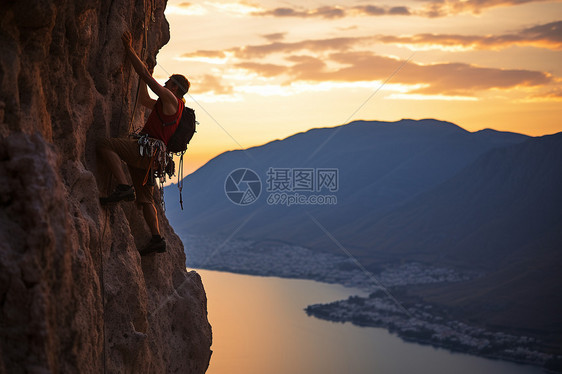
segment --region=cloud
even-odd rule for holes
[[[340,18],[345,16],[346,12],[344,9],[338,6],[323,6],[315,9],[303,10],[299,10],[292,8],[276,8],[272,10],[268,10],[256,12],[253,15],[260,16],[288,17],[298,17],[300,18],[317,17],[329,19]]]
[[[277,53],[290,54],[298,51],[307,50],[316,53],[327,51],[345,51],[349,50],[355,46],[373,40],[373,37],[342,37],[338,38],[307,40],[296,42],[281,42],[275,41],[271,43],[265,44],[231,48],[224,51],[218,51],[200,50],[193,52],[183,54],[182,57],[187,58],[195,58],[199,57],[208,58],[220,58],[225,57],[229,54],[238,59],[251,59],[262,58],[269,55]]]
[[[221,80],[220,80],[215,76],[207,74],[200,79],[197,79],[197,82],[192,82],[193,88],[194,93],[201,93],[212,92],[218,95],[228,95],[234,93],[233,86],[227,85],[223,85]]]
[[[333,50],[347,50],[361,42],[362,38],[340,37],[341,38],[336,38],[312,40],[308,40],[297,42],[288,43],[284,42],[276,42],[268,44],[247,46],[236,51],[235,52],[236,57],[243,58],[259,58],[274,53],[291,53],[302,50],[307,50],[317,52]]]
[[[174,15],[189,16],[199,16],[207,14],[207,10],[202,6],[198,4],[194,4],[189,2],[183,2],[176,5],[169,4],[166,8],[166,14],[169,15],[176,14]]]
[[[542,40],[553,41],[562,44],[562,21],[558,21],[550,23],[536,26],[522,30],[520,34],[527,35],[529,39],[536,40]]]
[[[340,6],[323,6],[313,9],[278,8],[270,10],[266,10],[253,13],[254,15],[259,16],[287,17],[310,18],[314,17],[330,19],[342,18],[348,16],[373,16],[396,15],[411,15],[409,8],[404,6],[388,6],[364,5],[345,8]]]
[[[264,38],[269,41],[276,41],[283,40],[285,37],[286,33],[272,33],[270,34],[260,35]]]
[[[304,18],[313,18],[336,19],[351,16],[409,16],[414,15],[431,18],[442,17],[462,13],[469,13],[478,14],[489,8],[504,6],[515,6],[528,3],[551,1],[553,0],[418,0],[422,5],[416,9],[403,5],[397,6],[364,5],[348,7],[338,6],[322,6],[312,9],[283,7],[267,10],[259,10],[252,13],[255,16],[289,17]]]
[[[225,58],[227,54],[223,51],[209,50],[198,50],[197,52],[193,53],[187,53],[182,56],[185,57],[196,57],[215,58]]]
[[[536,99],[552,101],[562,101],[562,88],[557,88],[550,90],[543,94],[534,96]]]
[[[353,8],[356,11],[360,14],[364,15],[373,16],[382,16],[387,14],[387,10],[384,8],[379,6],[371,5],[366,5],[364,6],[357,6]]]
[[[483,11],[489,8],[502,6],[504,7],[522,5],[520,4],[543,2],[552,0],[417,0],[426,3],[424,10],[419,13],[429,17],[441,17],[453,14],[466,13],[480,14]]]
[[[262,11],[262,10],[259,6],[249,2],[242,1],[234,2],[205,2],[206,5],[215,9],[221,12],[228,13],[234,15],[243,16],[254,13]]]
[[[276,53],[290,54],[299,51],[306,50],[316,53],[328,51],[348,51],[357,46],[377,41],[389,44],[417,46],[424,48],[439,48],[444,47],[474,49],[498,49],[505,48],[515,45],[521,45],[558,50],[562,50],[562,20],[523,29],[513,34],[489,35],[431,34],[427,33],[410,36],[394,36],[386,35],[355,37],[343,37],[323,39],[316,39],[293,42],[282,42],[286,33],[275,33],[261,36],[270,41],[270,43],[231,48],[223,51],[201,50],[184,54],[182,57],[226,58],[228,53],[236,58],[243,59],[261,58]]]
[[[266,77],[273,77],[278,76],[283,74],[286,69],[284,66],[273,64],[262,63],[246,62],[240,63],[234,65],[239,68],[240,68],[256,73],[261,76]]]
[[[500,49],[509,47],[515,45],[521,45],[558,50],[562,50],[562,21],[554,22],[525,29],[515,34],[493,35],[482,36],[474,35],[442,34],[419,34],[411,36],[380,36],[379,40],[385,43],[418,46],[424,48],[440,47],[449,48],[478,49]]]
[[[475,96],[476,92],[492,89],[509,89],[522,86],[531,87],[547,85],[553,81],[553,77],[543,72],[527,70],[487,68],[463,63],[445,63],[425,65],[408,62],[392,80],[393,83],[417,86],[411,93],[431,95]],[[274,76],[287,76],[290,81],[325,82],[329,81],[342,82],[385,81],[404,62],[392,58],[376,55],[370,52],[341,52],[330,55],[330,62],[340,64],[337,69],[329,69],[326,60],[308,56],[293,56],[286,59],[293,64],[288,66],[256,63],[243,63],[236,66],[270,78]]]
[[[412,14],[409,9],[409,8],[403,6],[399,6],[397,7],[393,7],[388,10],[388,14],[391,15],[402,15],[407,16]]]

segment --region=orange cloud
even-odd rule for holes
[[[231,48],[223,51],[203,50],[183,54],[182,57],[223,58],[227,57],[227,53],[238,59],[250,59],[261,58],[274,53],[290,54],[299,51],[306,50],[316,53],[328,51],[348,51],[357,46],[377,41],[389,44],[404,45],[412,45],[442,47],[454,47],[484,49],[496,49],[505,48],[515,45],[523,45],[556,50],[562,50],[562,20],[550,23],[530,27],[513,34],[479,36],[475,35],[443,34],[419,34],[411,36],[395,36],[385,35],[361,37],[345,37],[322,39],[307,40],[296,42],[281,42],[285,34],[279,33],[262,35],[272,43]]]
[[[418,0],[428,3],[425,7],[423,12],[421,13],[429,17],[441,17],[453,14],[468,12],[475,14],[479,14],[484,10],[494,7],[500,7],[515,6],[528,3],[551,1],[552,0]]]
[[[345,11],[343,8],[335,6],[325,6],[310,10],[299,10],[291,8],[277,8],[272,10],[268,10],[254,13],[254,15],[261,16],[288,17],[299,17],[303,18],[312,17],[318,17],[330,19],[335,18],[340,18],[345,16]]]
[[[276,41],[283,40],[285,37],[286,33],[274,33],[270,34],[262,35],[262,37],[269,41]]]
[[[276,53],[292,53],[297,51],[306,50],[317,52],[328,51],[345,51],[350,49],[356,45],[374,39],[371,37],[343,37],[336,38],[312,40],[308,40],[297,42],[274,42],[267,44],[246,46],[233,48],[223,51],[217,51],[199,50],[195,52],[183,54],[182,57],[187,57],[191,58],[196,57],[214,57],[222,58],[226,56],[226,53],[230,53],[235,57],[241,59],[247,59],[262,58],[268,55]]]
[[[254,15],[259,16],[290,17],[308,18],[313,17],[317,17],[329,19],[341,18],[351,15],[376,16],[393,15],[411,15],[409,8],[404,6],[386,6],[367,5],[363,6],[357,6],[349,8],[345,8],[340,6],[324,6],[312,9],[278,8],[254,13]]]
[[[197,93],[212,92],[219,95],[223,94],[225,95],[232,94],[234,91],[232,86],[227,85],[223,85],[222,81],[215,76],[206,74],[203,78],[193,82],[192,81],[193,91]]]
[[[272,64],[259,63],[249,62],[245,62],[234,65],[237,67],[256,73],[261,76],[266,77],[273,77],[281,75],[287,69],[283,66]]]
[[[287,42],[275,41],[284,38],[283,33],[262,35],[273,42],[232,48],[222,51],[202,50],[182,55],[186,57],[199,59],[212,58],[225,59],[224,64],[251,72],[265,78],[278,78],[288,84],[298,81],[305,82],[359,82],[382,81],[388,78],[402,62],[392,58],[377,55],[369,51],[358,51],[358,47],[376,42],[403,44],[426,44],[446,46],[461,46],[479,48],[504,48],[510,45],[523,45],[548,46],[552,49],[562,49],[562,20],[523,29],[517,33],[493,36],[423,34],[406,37],[382,36],[346,37]],[[408,62],[399,73],[392,79],[392,83],[408,85],[411,93],[423,95],[439,95],[475,97],[482,91],[493,89],[505,90],[520,87],[531,87],[535,93],[539,87],[544,90],[555,89],[560,86],[560,81],[549,73],[523,69],[509,69],[491,68],[462,63],[423,64]],[[213,90],[218,93],[232,93],[233,87],[221,88],[218,81],[207,80],[205,90]],[[281,62],[267,63],[259,61],[272,55]],[[560,91],[549,92],[551,99]]]
[[[379,40],[385,43],[394,44],[452,47],[487,49],[492,49],[505,48],[515,45],[524,45],[558,50],[562,50],[562,21],[558,21],[525,29],[517,33],[512,34],[480,36],[474,35],[442,34],[419,34],[412,36],[380,36]]]
[[[193,53],[187,53],[182,55],[182,57],[195,57],[214,58],[225,58],[227,54],[223,51],[209,50],[198,50],[197,52]]]
[[[507,89],[522,86],[533,87],[547,85],[553,81],[552,76],[543,72],[527,70],[487,68],[461,63],[446,63],[425,65],[408,62],[399,73],[393,78],[392,83],[424,86],[411,92],[421,94],[474,96],[477,91],[493,89]],[[268,77],[285,75],[290,77],[291,81],[344,81],[348,82],[369,81],[383,81],[392,74],[402,62],[391,58],[376,55],[369,52],[342,52],[332,54],[329,60],[342,65],[337,69],[328,69],[326,61],[310,56],[293,56],[286,59],[294,64],[287,66],[269,64],[251,63],[237,64],[237,66]]]
[[[537,95],[536,98],[544,99],[549,100],[562,101],[562,88],[558,88],[549,91],[542,95]]]
[[[418,9],[413,9],[407,6],[391,6],[365,5],[349,7],[335,6],[323,6],[312,9],[282,7],[269,10],[265,10],[252,13],[254,16],[290,17],[307,18],[316,17],[328,19],[335,19],[350,16],[393,16],[400,15],[405,16],[414,15],[433,18],[462,13],[469,13],[478,14],[489,8],[504,6],[514,6],[527,3],[551,1],[560,1],[558,0],[417,0],[425,4]]]

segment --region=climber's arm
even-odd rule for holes
[[[152,99],[148,93],[146,82],[142,81],[140,82],[139,93],[139,100],[142,105],[148,108],[152,109],[154,105],[156,102],[156,100]]]
[[[177,99],[171,91],[161,85],[153,78],[145,64],[140,59],[132,47],[131,42],[132,38],[130,32],[127,31],[122,34],[122,40],[126,50],[126,52],[135,70],[139,75],[140,78],[145,84],[141,84],[141,91],[143,88],[146,92],[146,96],[142,97],[143,93],[140,93],[143,100],[147,97],[151,100],[146,89],[146,85],[157,95],[161,98],[164,106],[168,106],[173,105],[173,109],[177,107]],[[153,101],[148,102],[148,100],[146,101],[151,109],[153,105]],[[141,101],[144,106],[145,102]]]

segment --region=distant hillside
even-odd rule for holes
[[[471,264],[494,270],[502,258],[513,253],[515,248],[533,247],[535,241],[546,238],[562,226],[562,133],[554,135],[530,139],[520,144],[491,150],[480,157],[454,177],[387,214],[370,227],[354,231],[354,239],[358,242],[372,241],[373,247],[370,254],[392,252],[397,256],[407,255],[422,259],[428,254],[432,259],[437,252],[442,260],[454,263]]]
[[[562,133],[537,138],[488,130],[471,133],[451,123],[432,120],[404,120],[394,123],[357,121],[341,127],[317,129],[247,150],[224,153],[185,179],[185,212],[178,211],[174,202],[169,203],[168,216],[180,234],[219,234],[255,240],[269,240],[293,243],[321,251],[341,252],[333,237],[375,274],[384,264],[416,262],[482,272],[485,276],[466,282],[417,286],[395,291],[406,304],[421,299],[439,305],[458,319],[539,336],[559,355],[562,344],[562,301],[560,297],[562,256]],[[336,168],[340,171],[336,205],[267,206],[267,191],[252,205],[238,207],[227,199],[224,190],[226,175],[238,168],[250,168],[258,173],[265,190],[268,168]]]
[[[392,123],[357,121],[341,127],[315,129],[258,147],[221,154],[185,179],[184,192],[184,211],[179,210],[174,193],[167,194],[170,198],[167,214],[179,232],[205,234],[220,234],[229,235],[237,229],[237,237],[279,240],[320,249],[337,249],[305,212],[310,213],[330,231],[340,233],[337,237],[344,245],[369,251],[372,240],[366,236],[363,243],[353,239],[357,231],[363,231],[384,215],[407,201],[447,180],[484,153],[493,148],[518,143],[526,139],[524,135],[487,130],[471,133],[451,123],[428,119],[419,121],[407,120]],[[338,204],[334,206],[268,206],[266,192],[252,205],[240,207],[230,202],[224,192],[225,179],[230,172],[238,168],[250,168],[260,175],[263,191],[267,186],[267,169],[272,168],[338,168],[339,174]]]
[[[316,129],[259,147],[222,154],[187,178],[184,191],[186,211],[180,212],[174,202],[169,203],[168,216],[180,234],[219,234],[257,240],[269,240],[293,243],[317,250],[341,253],[334,238],[365,266],[375,273],[384,264],[415,262],[480,271],[485,275],[468,282],[410,287],[398,292],[406,303],[421,297],[427,302],[441,305],[459,319],[537,335],[551,343],[557,353],[562,345],[562,300],[559,295],[562,286],[562,134],[533,138],[517,134],[487,130],[471,133],[453,124],[434,120],[403,120],[395,123],[357,121],[341,127]],[[268,206],[265,191],[253,205],[237,206],[228,200],[224,192],[225,178],[235,168],[250,168],[258,173],[265,189],[269,167],[286,168],[336,168],[340,171],[336,205]]]
[[[453,178],[388,214],[367,230],[356,232],[355,239],[360,242],[372,237],[373,249],[370,260],[380,256],[386,258],[417,260],[432,263],[438,262],[486,270],[486,276],[464,283],[423,287],[412,292],[424,296],[426,300],[450,307],[468,319],[484,320],[489,324],[514,327],[521,329],[548,331],[556,344],[562,344],[562,300],[559,295],[562,287],[562,176],[562,133],[531,139],[520,144],[491,150]]]

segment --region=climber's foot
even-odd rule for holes
[[[143,256],[156,252],[161,253],[166,252],[166,242],[164,238],[158,235],[154,235],[146,247],[139,251],[140,255]]]
[[[131,201],[135,200],[135,191],[133,186],[121,184],[116,187],[116,189],[107,197],[101,197],[99,202],[103,205],[111,203],[115,203],[121,201]]]

